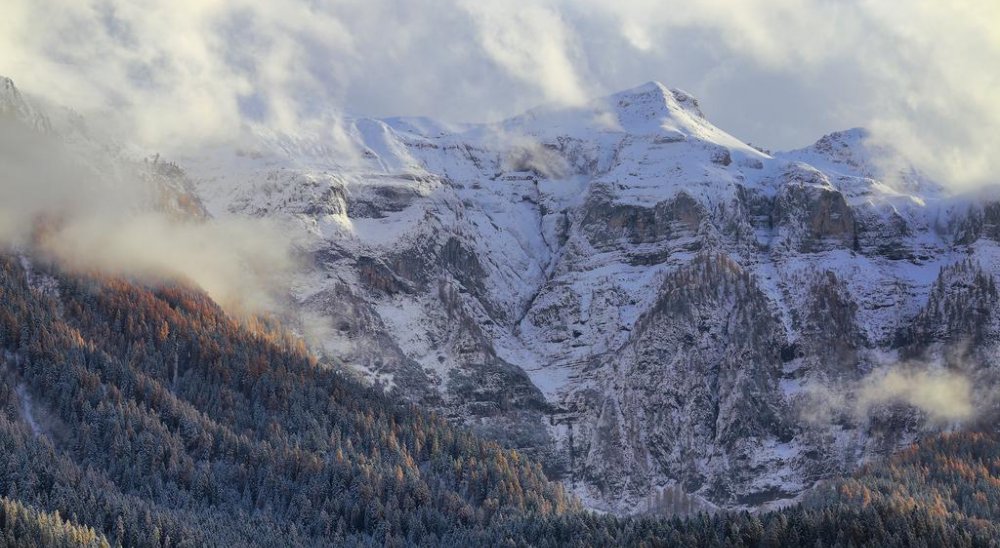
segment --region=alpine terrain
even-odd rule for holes
[[[888,399],[859,412],[858,388],[899,364],[918,363],[942,370],[959,368],[978,381],[990,381],[1000,338],[995,274],[1000,268],[1000,200],[952,193],[912,168],[891,146],[874,143],[863,128],[834,133],[803,149],[771,154],[744,142],[709,123],[692,95],[653,82],[572,108],[542,107],[494,124],[451,125],[420,118],[336,120],[292,135],[254,127],[237,146],[218,146],[167,161],[131,161],[127,148],[107,146],[72,115],[50,117],[27,103],[8,79],[0,85],[0,118],[16,121],[23,132],[53,136],[98,171],[152,182],[148,206],[196,218],[260,217],[276,220],[294,236],[305,259],[290,281],[299,329],[323,359],[479,435],[538,460],[549,478],[559,480],[588,507],[609,512],[685,514],[705,510],[773,507],[798,499],[819,483],[951,425]],[[101,290],[54,271],[39,278],[73,290],[69,295],[35,284],[35,300],[91,330],[124,314],[108,303],[87,317],[84,310]],[[292,356],[296,382],[351,383],[309,369],[300,351],[265,337],[255,343]],[[206,414],[210,403],[173,368],[157,390],[179,391]],[[541,486],[538,506],[569,505],[529,468],[515,472]],[[3,263],[12,287],[32,298],[14,279],[31,277],[31,261]],[[434,497],[491,504],[447,483],[434,488]],[[180,307],[189,297],[167,294],[140,295],[154,307]],[[221,321],[200,308],[170,321]],[[279,431],[271,441],[292,452],[296,441]],[[177,360],[175,346],[157,346],[166,358]],[[468,457],[464,444],[447,458]],[[476,445],[475,454],[500,450]]]
[[[317,320],[321,353],[383,387],[501,442],[534,455],[590,507],[618,513],[759,507],[795,498],[825,477],[851,470],[866,459],[892,451],[945,424],[891,403],[860,414],[852,403],[854,386],[899,363],[919,361],[940,369],[960,367],[975,379],[989,379],[1000,335],[994,274],[1000,269],[1000,200],[951,193],[913,168],[890,146],[874,143],[863,128],[834,133],[803,149],[774,153],[755,148],[711,124],[690,94],[653,82],[574,108],[539,108],[497,123],[453,126],[421,118],[356,119],[294,134],[257,131],[239,147],[221,147],[178,160],[210,215],[279,218],[297,234],[309,259],[294,279],[294,300]]]

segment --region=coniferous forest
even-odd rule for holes
[[[281,545],[317,544],[434,545],[455,529],[479,527],[515,514],[550,515],[578,509],[557,484],[546,481],[539,467],[515,453],[478,439],[404,403],[400,404],[314,361],[298,340],[263,322],[234,321],[202,294],[178,287],[147,289],[118,280],[32,272],[33,289],[20,262],[6,256],[0,264],[0,340],[4,360],[0,401],[0,495],[4,495],[4,530],[22,539],[71,538],[122,546]],[[74,527],[91,528],[102,536],[75,533]]]
[[[684,518],[606,516],[588,512],[526,457],[478,438],[311,357],[301,341],[269,319],[233,319],[203,294],[179,284],[150,286],[106,276],[67,273],[44,262],[9,254],[0,257],[0,544],[15,546],[618,546],[994,546],[1000,538],[1000,440],[993,431],[943,434],[858,471],[853,477],[826,483],[795,506],[767,513],[721,513]]]

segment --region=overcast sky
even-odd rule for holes
[[[831,131],[857,126],[873,128],[877,138],[897,143],[935,176],[957,183],[1000,180],[1000,11],[999,1],[859,0],[545,0],[532,1],[444,0],[5,0],[0,25],[0,74],[12,77],[23,90],[126,125],[136,138],[158,147],[230,135],[247,120],[287,130],[321,116],[344,112],[356,116],[425,115],[452,121],[486,121],[508,116],[541,103],[572,104],[653,80],[694,93],[710,120],[738,137],[774,150],[802,146]]]

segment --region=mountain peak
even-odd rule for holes
[[[711,127],[700,108],[697,99],[685,91],[669,88],[658,81],[651,81],[639,86],[615,93],[597,101],[605,108],[609,109],[616,117],[621,128],[634,133],[660,133],[665,131],[697,136],[712,140],[707,134]]]
[[[826,134],[811,146],[817,149],[828,149],[834,147],[840,147],[845,148],[855,146],[862,145],[871,137],[871,133],[868,129],[861,127],[857,127]]]
[[[864,163],[872,147],[870,140],[871,134],[869,130],[859,127],[841,130],[824,135],[814,143],[806,147],[780,154],[786,156],[794,155],[803,157],[804,161],[810,161],[814,163],[818,160],[824,160],[838,164],[844,164],[856,168]]]
[[[665,97],[671,94],[669,87],[658,81],[652,80],[637,86],[622,91],[618,94],[624,94],[659,93]]]
[[[667,115],[671,110],[681,110],[701,119],[705,117],[700,109],[697,99],[689,93],[679,89],[668,87],[657,81],[650,81],[641,85],[613,94],[609,98],[618,108],[626,110],[650,110]]]
[[[804,162],[827,172],[877,180],[897,192],[925,194],[940,192],[943,187],[919,171],[905,153],[892,145],[873,137],[870,130],[860,127],[856,127],[826,134],[814,143],[804,148],[776,154],[779,158]]]
[[[13,111],[23,105],[23,100],[19,91],[11,78],[0,75],[0,114],[6,114]]]
[[[51,125],[48,119],[25,100],[11,78],[0,75],[0,120],[12,120],[26,125],[38,131],[45,132],[51,131]]]

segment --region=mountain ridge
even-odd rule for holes
[[[882,430],[865,422],[819,428],[802,425],[798,409],[809,404],[808,386],[860,377],[893,361],[898,335],[947,261],[976,256],[989,272],[998,269],[992,239],[979,250],[954,250],[952,231],[972,216],[973,207],[904,164],[895,150],[873,143],[863,129],[832,133],[804,149],[768,155],[736,139],[705,121],[693,98],[652,82],[579,107],[536,109],[496,124],[470,125],[449,133],[443,125],[423,122],[431,131],[416,133],[400,122],[364,121],[358,144],[371,162],[317,181],[337,195],[335,207],[316,217],[294,213],[315,236],[319,257],[344,257],[317,268],[337,275],[335,294],[370,304],[372,324],[345,332],[343,361],[404,394],[412,381],[448,416],[538,455],[592,507],[622,512],[649,504],[661,490],[679,487],[708,507],[750,507],[794,497],[832,471],[851,469],[855,458],[913,439],[913,430]],[[253,169],[243,175],[198,186],[205,196],[224,189],[243,198],[216,201],[215,211],[255,200]],[[366,354],[357,343],[377,331],[395,342],[389,360]],[[286,189],[301,189],[297,176],[315,179],[316,171],[279,170]],[[320,283],[302,293],[322,314],[327,290]],[[265,215],[287,215],[280,207],[256,210]],[[727,328],[735,308],[742,330]],[[714,283],[736,291],[715,296]]]

